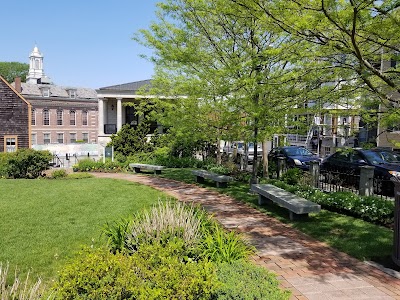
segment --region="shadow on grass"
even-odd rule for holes
[[[366,222],[362,220],[332,212],[323,209],[319,214],[310,214],[309,219],[298,221],[290,221],[288,210],[277,205],[261,206],[258,205],[258,196],[250,192],[250,187],[248,183],[238,182],[237,181],[229,183],[227,188],[217,188],[213,182],[207,181],[203,184],[197,184],[195,178],[192,174],[190,169],[167,169],[160,175],[154,175],[187,183],[194,184],[223,193],[233,198],[238,201],[246,203],[267,215],[277,219],[282,222],[289,224],[293,227],[308,235],[356,258],[363,260],[373,260],[377,261],[385,258],[391,255],[393,244],[393,231],[387,228]]]

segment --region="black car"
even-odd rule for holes
[[[347,175],[360,175],[360,167],[365,166],[374,166],[375,191],[387,195],[393,195],[393,183],[389,180],[393,176],[400,176],[400,162],[398,154],[395,153],[389,150],[377,149],[371,149],[367,150],[363,149],[347,149],[345,150],[336,152],[322,161],[321,168],[321,172],[331,172],[330,174],[336,173],[339,178],[341,175],[341,180],[348,181],[352,177]],[[379,181],[379,185],[376,183]]]
[[[278,147],[274,148],[269,152],[268,156],[268,160],[272,163],[277,163],[279,157],[284,157],[286,161],[287,167],[292,168],[296,167],[304,170],[309,170],[310,161],[318,161],[321,159],[315,155],[307,149],[303,147],[295,146],[284,146],[282,147]]]

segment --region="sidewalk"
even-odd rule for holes
[[[243,233],[248,240],[256,247],[257,251],[254,260],[258,265],[263,266],[277,274],[282,287],[292,290],[292,299],[400,299],[400,280],[385,273],[378,269],[331,248],[325,244],[314,239],[252,208],[229,197],[201,187],[158,177],[119,173],[94,173],[95,177],[106,178],[123,179],[144,184],[165,192],[181,201],[198,203],[217,218],[219,222],[229,229],[234,229]]]

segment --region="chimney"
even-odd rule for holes
[[[21,88],[21,79],[20,77],[16,77],[15,80],[15,90],[19,93],[21,93],[22,89]]]

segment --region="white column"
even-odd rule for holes
[[[117,132],[121,129],[122,125],[122,98],[117,98]]]
[[[99,98],[98,101],[98,135],[100,136],[104,136],[104,100],[103,98]]]

